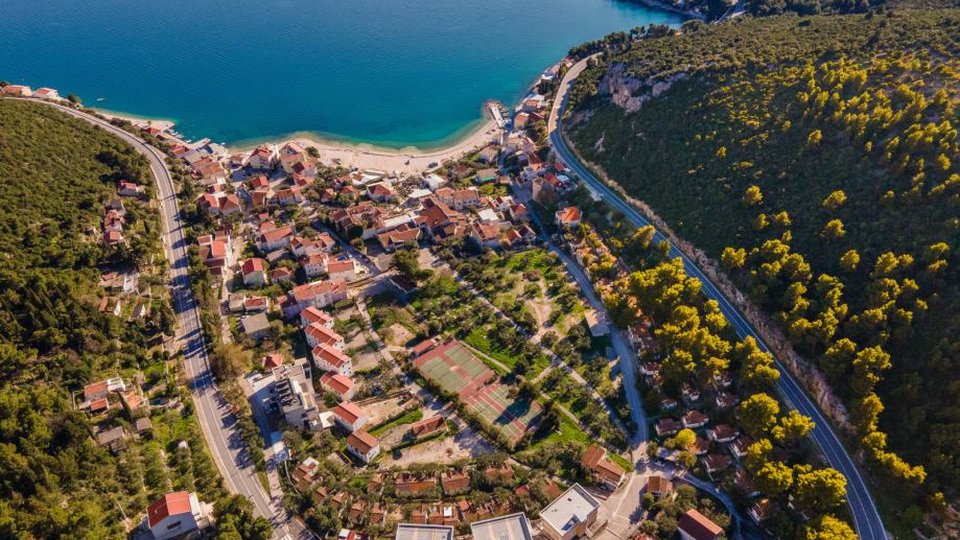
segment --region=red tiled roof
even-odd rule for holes
[[[298,286],[291,289],[290,294],[298,302],[311,300],[325,293],[338,291],[346,288],[345,282],[341,281],[319,281]]]
[[[597,445],[592,445],[585,450],[581,458],[581,462],[585,467],[592,468],[602,459],[605,457],[606,453],[604,449]]]
[[[313,306],[310,306],[301,312],[301,318],[309,325],[320,322],[323,323],[333,320],[331,316],[325,312]]]
[[[412,356],[419,356],[424,353],[436,346],[436,342],[433,338],[428,338],[416,344],[411,350]]]
[[[109,402],[108,398],[100,398],[90,403],[90,408],[89,406],[91,412],[97,412],[109,409]]]
[[[559,221],[564,224],[578,222],[581,218],[581,214],[579,208],[574,206],[571,206],[557,212],[556,215]]]
[[[338,405],[332,410],[333,414],[351,424],[353,424],[358,419],[365,415],[364,414],[363,410],[357,405],[351,402],[346,402]]]
[[[151,528],[167,517],[191,512],[190,497],[189,493],[185,491],[168,493],[149,506],[147,510],[148,516],[148,523]]]
[[[209,246],[210,250],[207,259],[215,259],[224,258],[226,255],[226,242],[218,239],[211,242]]]
[[[89,384],[84,387],[84,395],[85,399],[89,399],[92,397],[106,392],[108,388],[108,384],[107,381],[100,381],[98,382]]]
[[[265,356],[263,360],[263,364],[266,369],[272,369],[278,367],[283,364],[283,356],[279,353],[270,353]]]
[[[325,326],[319,322],[313,322],[304,330],[305,334],[313,338],[320,343],[331,344],[337,343],[343,341],[343,337],[333,330]]]
[[[346,376],[339,373],[331,372],[326,372],[320,379],[321,385],[327,388],[342,397],[349,393],[354,386],[353,380]]]
[[[324,343],[319,343],[312,351],[313,358],[317,361],[322,360],[338,369],[342,366],[350,362],[350,358],[338,350]]]
[[[329,263],[328,268],[328,273],[333,274],[353,270],[355,269],[355,263],[353,259],[349,259],[344,261],[333,261]]]
[[[293,231],[292,226],[285,226],[270,230],[266,231],[262,233],[264,241],[268,242],[272,242],[283,238],[287,236],[292,235]]]
[[[265,260],[258,258],[252,258],[245,260],[242,266],[242,273],[245,275],[255,272],[263,272],[265,269]]]
[[[695,540],[712,540],[722,533],[723,529],[718,525],[695,509],[690,509],[678,519],[678,527]]]
[[[271,278],[276,280],[277,279],[282,279],[291,277],[294,273],[292,271],[286,268],[277,268],[271,272]]]
[[[359,430],[350,434],[346,440],[347,444],[365,454],[380,444],[379,443],[378,439],[365,431]]]
[[[410,429],[413,434],[418,437],[438,430],[445,424],[444,417],[438,415],[419,421],[413,424]]]

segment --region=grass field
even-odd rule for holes
[[[423,418],[423,412],[418,408],[407,412],[402,415],[379,424],[368,431],[371,435],[378,437],[394,427],[402,425],[415,423]]]
[[[512,371],[520,360],[517,354],[497,348],[488,337],[489,328],[488,326],[474,328],[471,332],[464,340],[466,344],[491,357],[505,365]],[[535,377],[541,373],[549,364],[549,360],[544,354],[540,354],[524,376]],[[491,366],[494,370],[503,371],[494,366]]]
[[[575,442],[586,445],[591,443],[591,439],[586,432],[564,415],[558,415],[558,427],[554,432],[538,441],[530,447],[532,449],[545,444],[556,443],[560,442],[565,443]]]

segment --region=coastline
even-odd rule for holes
[[[631,1],[648,7],[662,10],[674,13],[691,19],[695,19],[706,22],[707,18],[705,15],[697,11],[680,8],[666,2],[658,0],[629,0]]]
[[[334,164],[349,168],[372,169],[410,174],[426,170],[433,163],[459,158],[466,154],[500,139],[503,132],[489,111],[489,104],[502,105],[495,102],[486,102],[482,109],[482,117],[474,127],[466,127],[463,134],[448,144],[435,148],[421,149],[413,145],[402,148],[393,148],[362,142],[343,141],[330,138],[324,138],[313,132],[292,133],[275,140],[266,139],[225,145],[230,154],[246,153],[261,145],[280,146],[293,142],[306,148],[313,147],[320,153],[320,161],[329,165]],[[130,114],[94,108],[97,113],[109,119],[121,119],[140,126],[151,126],[167,131],[174,129],[176,123],[172,120],[140,117]]]
[[[482,124],[458,141],[447,146],[432,150],[420,150],[414,146],[396,150],[365,143],[352,144],[347,142],[324,141],[308,135],[298,136],[288,140],[306,147],[315,147],[319,152],[323,162],[333,162],[348,168],[373,169],[388,171],[396,171],[409,174],[427,169],[431,163],[438,163],[452,159],[457,159],[474,150],[481,148],[498,139],[502,131],[492,118],[488,118]]]

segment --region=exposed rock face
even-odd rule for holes
[[[626,65],[622,63],[612,63],[599,84],[599,95],[608,95],[613,103],[629,113],[637,112],[647,100],[661,96],[671,88],[674,83],[688,77],[688,73],[682,72],[663,77],[654,76],[643,79],[630,75],[626,71]]]

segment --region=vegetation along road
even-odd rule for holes
[[[879,540],[887,538],[878,510],[858,469],[823,415],[789,372],[777,360],[777,366],[781,374],[778,387],[786,402],[814,421],[817,427],[809,433],[823,453],[830,466],[842,473],[847,478],[847,497],[857,534],[862,539]],[[593,192],[625,216],[636,227],[651,225],[647,219],[621,198],[608,186],[593,175],[575,156],[561,134],[561,117],[569,90],[590,59],[586,58],[575,65],[566,74],[558,91],[548,124],[550,145],[563,161],[577,173]],[[699,267],[675,247],[671,246],[670,257],[681,257],[687,274],[702,281],[704,295],[718,302],[720,309],[741,338],[752,336],[764,352],[770,351],[762,339],[727,298],[720,292]],[[654,237],[654,242],[667,241],[666,237],[659,230]]]
[[[209,365],[205,341],[202,335],[198,309],[191,290],[188,276],[189,260],[173,180],[162,153],[139,138],[105,121],[67,107],[50,104],[67,113],[91,123],[123,139],[148,158],[159,191],[166,246],[171,269],[170,282],[171,294],[179,321],[177,339],[183,346],[184,362],[202,431],[229,491],[242,495],[252,502],[257,514],[270,520],[274,528],[274,538],[303,537],[308,534],[299,523],[291,519],[278,500],[270,499],[256,476],[256,472],[227,401],[215,386]]]

